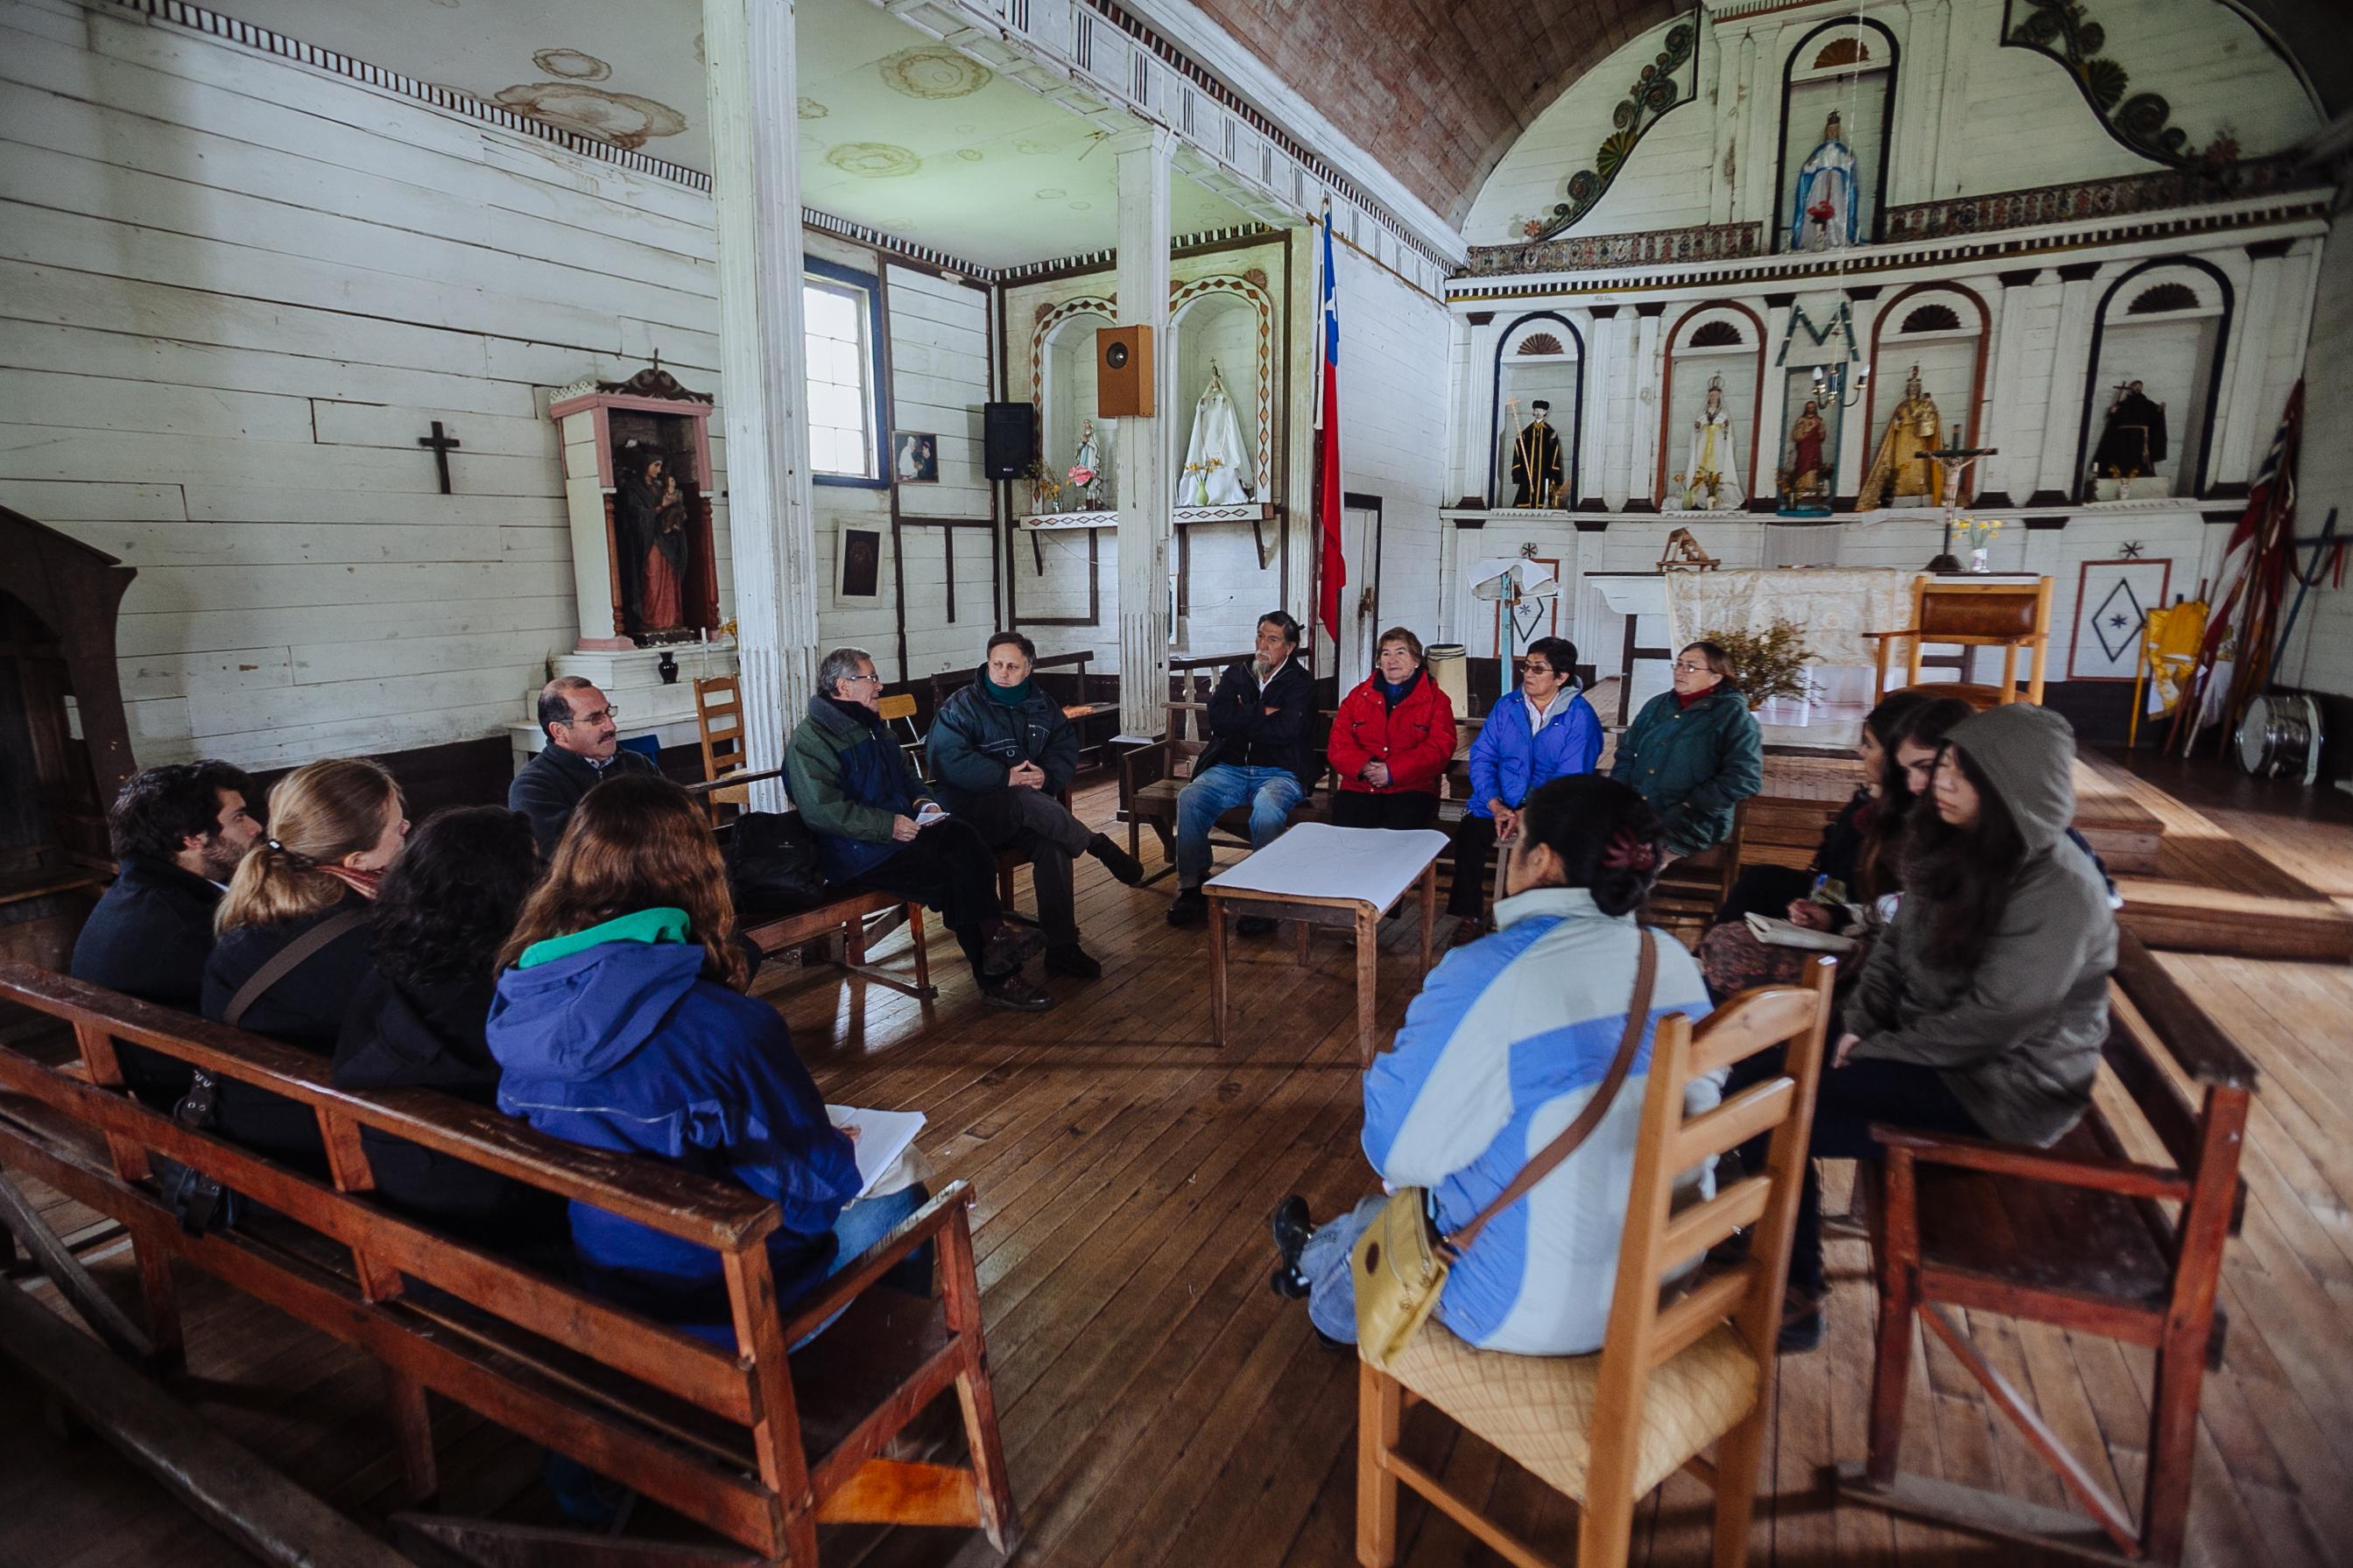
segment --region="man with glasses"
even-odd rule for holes
[[[617,712],[599,689],[585,678],[566,676],[552,679],[543,686],[537,700],[537,717],[549,742],[511,782],[508,806],[527,816],[543,857],[552,856],[572,813],[586,792],[604,778],[625,773],[656,771],[654,762],[639,753],[617,749]]]
[[[1469,754],[1470,791],[1464,812],[1452,835],[1453,881],[1448,910],[1461,919],[1453,941],[1459,946],[1482,933],[1487,857],[1499,838],[1507,844],[1517,837],[1520,806],[1537,786],[1556,777],[1593,772],[1604,738],[1599,718],[1576,686],[1577,648],[1568,639],[1547,636],[1531,643],[1522,662],[1520,687],[1504,695],[1487,715]]]

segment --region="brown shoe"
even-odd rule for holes
[[[1476,919],[1461,919],[1450,941],[1450,946],[1454,947],[1465,946],[1486,934],[1486,929],[1482,921]]]

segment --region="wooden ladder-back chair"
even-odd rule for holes
[[[1398,1450],[1404,1410],[1426,1401],[1579,1505],[1578,1568],[1607,1568],[1628,1561],[1635,1502],[1680,1468],[1715,1488],[1715,1568],[1738,1568],[1746,1552],[1757,1473],[1767,1434],[1776,1342],[1835,966],[1817,960],[1806,985],[1755,989],[1735,996],[1694,1031],[1686,1015],[1670,1014],[1656,1026],[1612,1304],[1602,1351],[1584,1356],[1524,1356],[1472,1350],[1432,1318],[1394,1364],[1393,1374],[1361,1364],[1356,1551],[1364,1568],[1388,1568],[1397,1556],[1397,1485],[1404,1481],[1517,1568],[1544,1568],[1545,1561]],[[1765,1166],[1678,1213],[1671,1209],[1676,1175],[1766,1133],[1771,1135]],[[1684,1089],[1693,1079],[1784,1046],[1782,1068],[1695,1118],[1684,1115]],[[1752,1239],[1746,1258],[1678,1274],[1744,1226]],[[1713,1466],[1699,1457],[1711,1443],[1718,1449]]]
[[[903,725],[903,732],[892,731],[917,778],[929,782],[924,740],[916,724],[918,703],[913,691],[881,696],[876,710],[886,725]]]
[[[735,675],[700,678],[692,683],[698,725],[703,782],[712,784],[730,773],[744,771],[747,762],[739,680]],[[749,801],[748,787],[726,786],[704,792],[702,803],[714,827],[720,825],[722,805],[746,806]]]
[[[1923,576],[1914,580],[1912,624],[1905,628],[1863,633],[1875,644],[1873,702],[1887,694],[1892,644],[1906,641],[1905,687],[1920,686],[1926,644],[1964,647],[1999,647],[2003,649],[2003,670],[1999,685],[1958,681],[1933,686],[1936,695],[1959,697],[1981,710],[2022,700],[2036,706],[2042,703],[2051,626],[2052,579],[2046,575],[2031,583],[1986,583]],[[2031,653],[2027,683],[2022,691],[2017,685],[2018,655],[2022,648]]]

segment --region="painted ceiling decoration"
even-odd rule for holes
[[[1578,171],[1567,181],[1563,191],[1567,199],[1555,206],[1549,218],[1529,220],[1525,231],[1529,240],[1549,239],[1577,222],[1602,198],[1626,164],[1639,142],[1668,111],[1696,96],[1699,16],[1695,6],[1691,20],[1671,29],[1653,59],[1643,66],[1627,97],[1613,109],[1613,130],[1596,152],[1594,167]],[[1691,83],[1686,89],[1680,77],[1684,66],[1691,66]]]
[[[652,139],[675,136],[686,129],[686,117],[666,104],[634,94],[608,90],[577,80],[512,85],[494,94],[495,101],[531,118],[635,151]]]
[[[884,84],[911,98],[936,100],[965,97],[987,86],[996,75],[988,68],[943,46],[923,46],[905,48],[881,61],[879,69]]]
[[[2003,46],[2032,50],[2064,65],[2090,108],[2114,139],[2137,154],[2175,167],[2228,164],[2237,159],[2238,142],[2227,131],[2218,132],[2203,148],[2191,148],[2189,132],[2171,123],[2171,109],[2165,98],[2150,90],[2126,95],[2131,79],[2123,65],[2100,54],[2107,40],[2105,29],[2078,0],[2005,0]]]

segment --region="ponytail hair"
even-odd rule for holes
[[[280,778],[269,793],[269,837],[242,858],[215,915],[218,934],[246,926],[269,926],[317,914],[340,902],[349,890],[348,884],[322,868],[336,865],[346,856],[373,849],[405,803],[398,784],[381,765],[364,759],[329,759],[300,766]]]
[[[1578,774],[1551,780],[1530,794],[1522,809],[1522,830],[1528,839],[1550,849],[1560,863],[1566,886],[1588,889],[1599,912],[1613,916],[1633,913],[1649,899],[1666,859],[1664,828],[1654,810],[1640,793],[1625,784],[1596,774]]]

